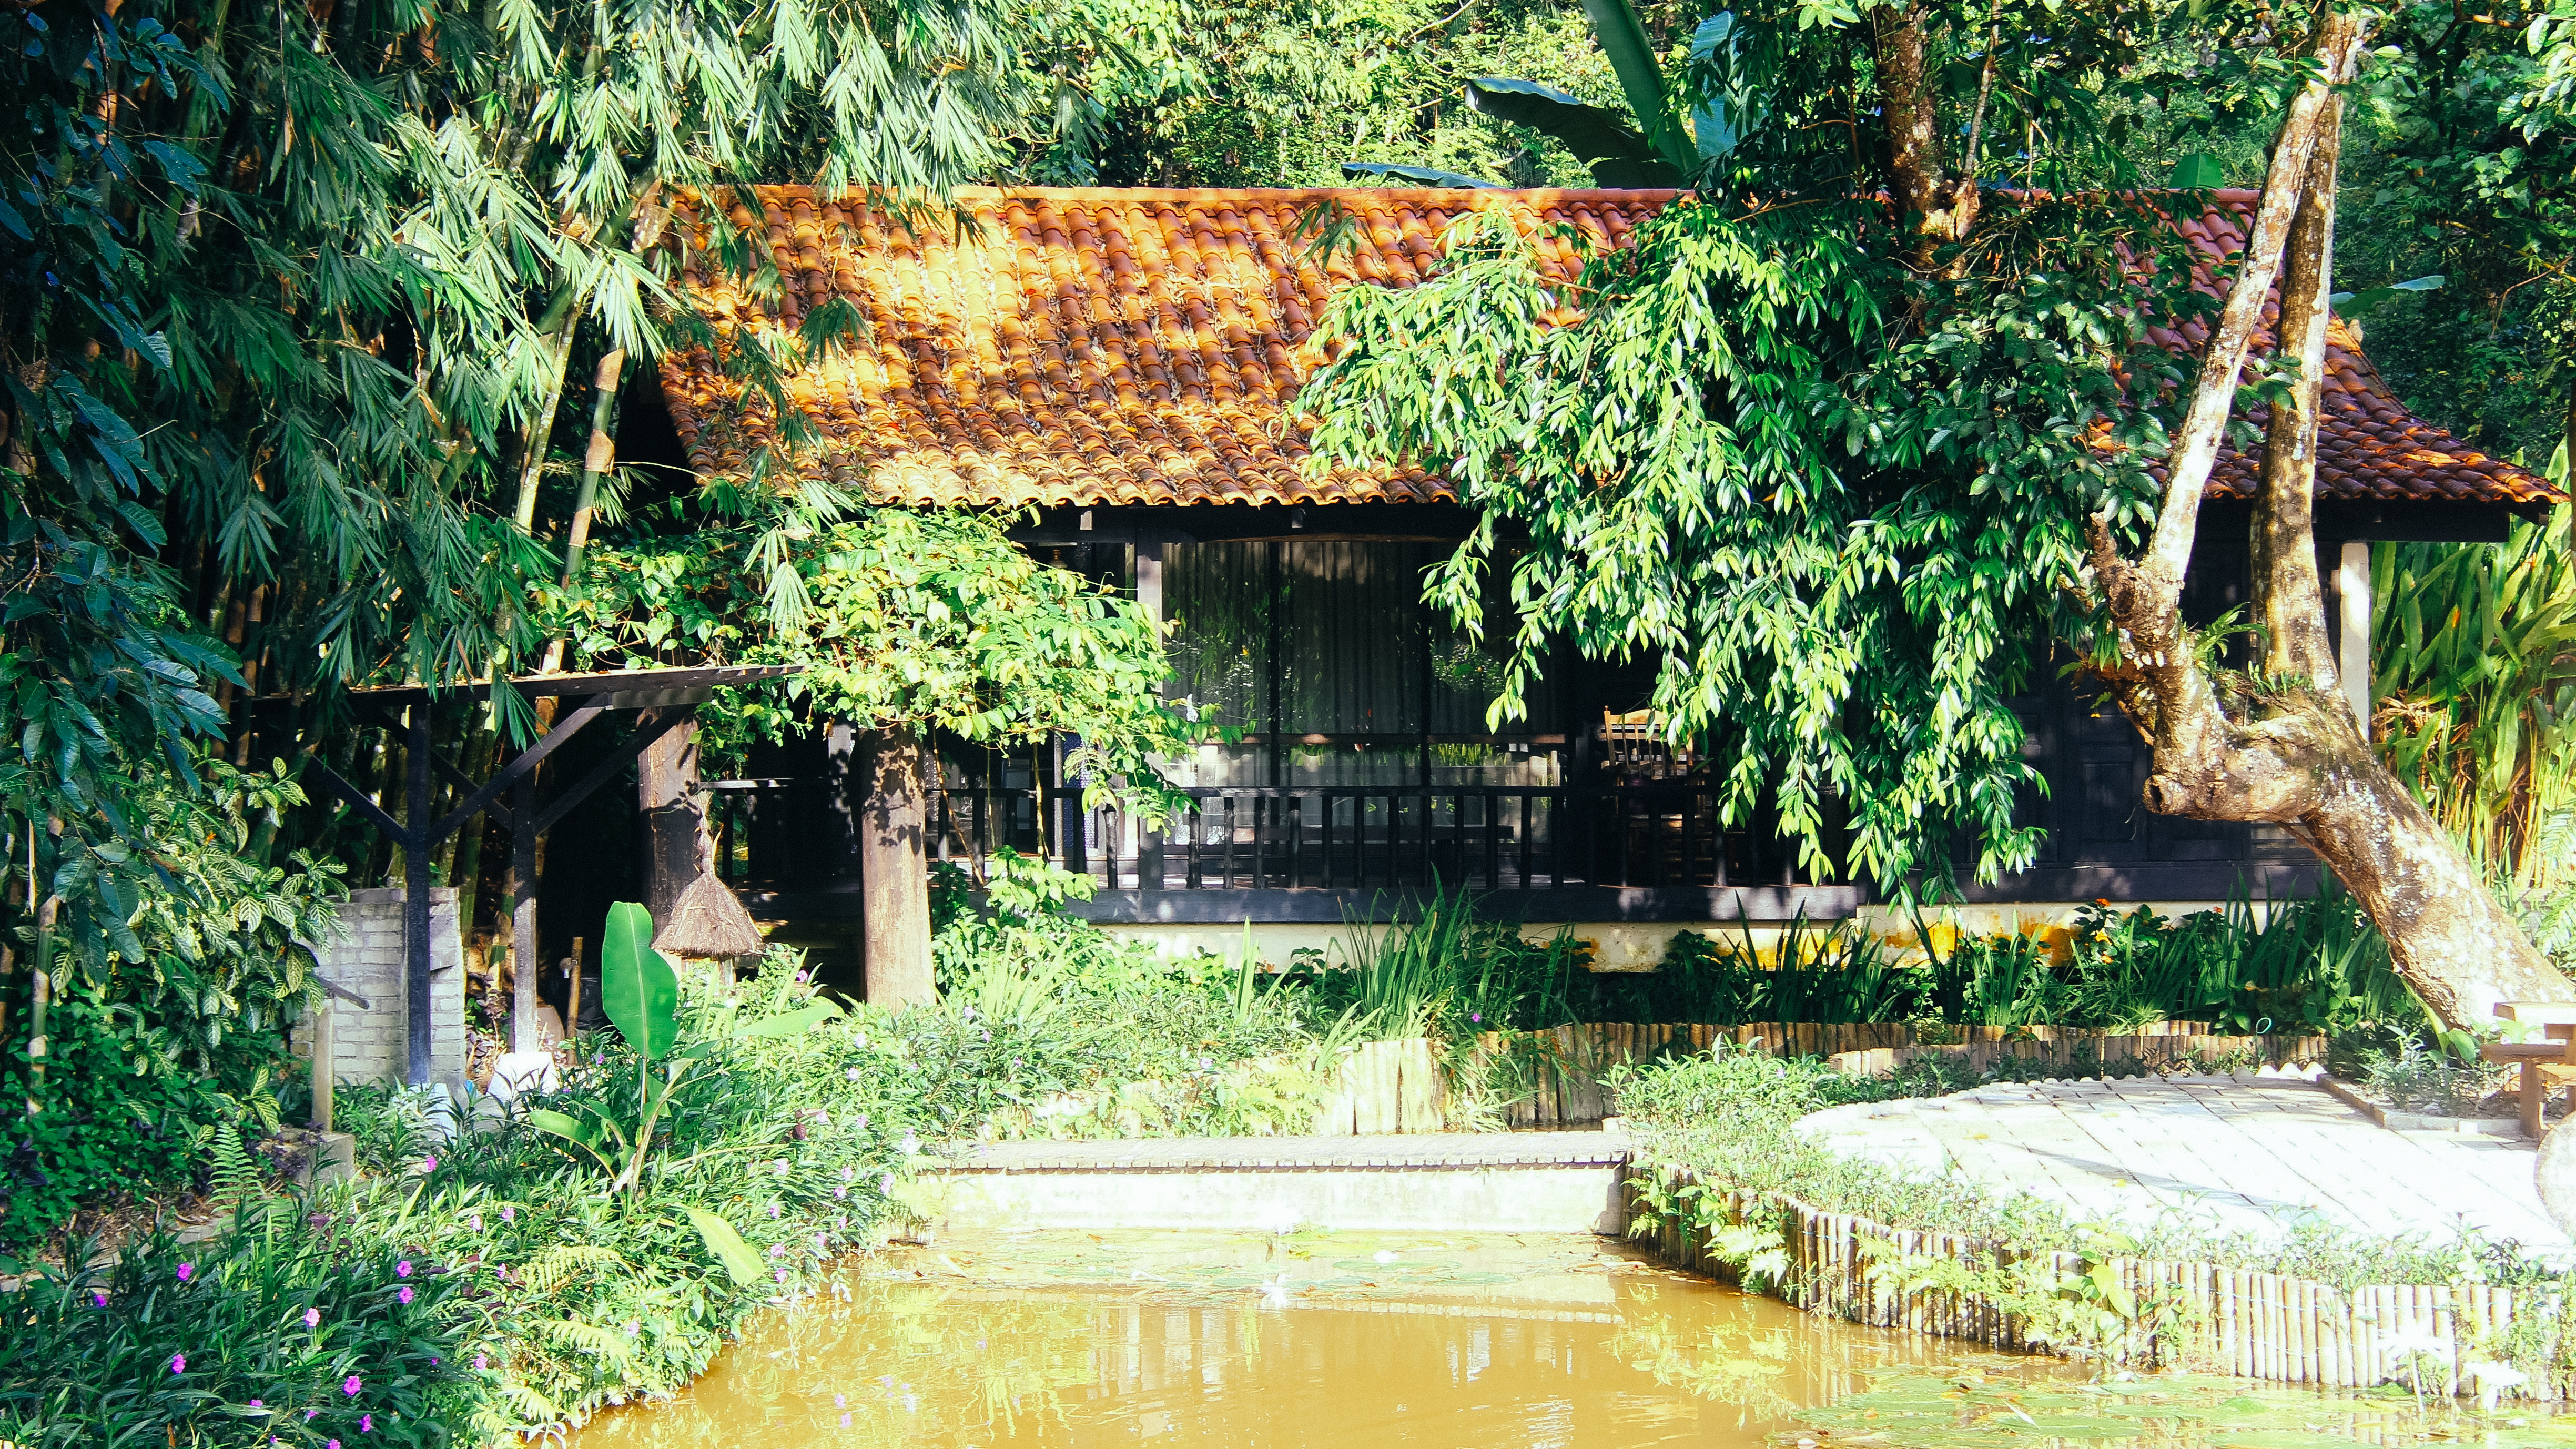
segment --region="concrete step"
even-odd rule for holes
[[[1619,1234],[1623,1229],[1618,1188],[1631,1154],[1630,1141],[1615,1131],[1338,1137],[1184,1138],[1087,1142],[1039,1141],[983,1144],[932,1165],[919,1203],[931,1228],[948,1231],[1163,1228],[1234,1230],[1465,1231]]]

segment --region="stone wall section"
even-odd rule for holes
[[[399,889],[355,890],[342,910],[340,939],[320,953],[321,975],[333,984],[367,1000],[366,1008],[336,997],[330,1003],[335,1081],[372,1082],[401,1078],[407,1069],[408,1013],[403,971],[403,921],[406,893]],[[457,892],[452,888],[433,888],[431,913],[432,1001],[434,1057],[433,1080],[446,1082],[452,1092],[461,1091],[467,1064],[464,1018],[465,975],[457,918]]]

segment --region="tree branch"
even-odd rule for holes
[[[2135,572],[2123,569],[2109,584],[2115,608],[2122,606],[2124,593],[2135,593],[2123,614],[2142,608],[2170,630],[2194,540],[2201,497],[2223,438],[2250,341],[2279,267],[2289,225],[2297,208],[2325,118],[2337,101],[2335,88],[2349,79],[2369,26],[2360,14],[2340,12],[2323,17],[2313,52],[2320,72],[2303,87],[2282,124],[2238,274],[2228,294],[2219,326],[2210,341],[2186,420],[2170,455],[2168,484],[2150,549]]]
[[[2276,354],[2295,359],[2294,387],[2271,407],[2250,541],[2265,673],[2275,678],[2304,677],[2320,691],[2334,691],[2338,672],[2326,630],[2313,524],[2316,459],[2330,302],[2341,100],[2330,100],[2288,239],[2276,336]]]

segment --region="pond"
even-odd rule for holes
[[[1603,1239],[1369,1233],[1031,1232],[900,1249],[858,1260],[825,1296],[765,1315],[679,1399],[613,1411],[571,1438],[573,1449],[895,1446],[1085,1446],[1146,1440],[1232,1449],[1517,1446],[1753,1445],[2027,1449],[2072,1443],[2220,1449],[2312,1449],[2470,1438],[2496,1449],[2576,1449],[2576,1435],[2528,1408],[2417,1411],[2412,1396],[2338,1398],[2182,1374],[2089,1381],[2081,1369],[1835,1323],[1664,1269]]]

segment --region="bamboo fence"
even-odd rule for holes
[[[2478,1284],[2365,1286],[2349,1292],[2313,1280],[2202,1263],[2120,1259],[2111,1261],[2133,1301],[2173,1308],[2177,1357],[2187,1363],[2261,1381],[2352,1389],[2408,1380],[2407,1350],[2431,1340],[2447,1350],[2446,1362],[2421,1359],[2425,1393],[2469,1392],[2462,1365],[2508,1359],[2504,1341],[2520,1326],[2548,1342],[2556,1337],[2562,1306],[2560,1291]],[[2029,1338],[2030,1326],[1981,1293],[1905,1290],[1873,1269],[1872,1244],[1893,1248],[1896,1257],[2006,1267],[2038,1257],[2058,1275],[2079,1275],[2088,1265],[2078,1254],[2025,1252],[1969,1235],[1897,1228],[1857,1216],[1823,1212],[1793,1198],[1713,1190],[1700,1199],[1702,1222],[1732,1223],[1783,1214],[1789,1267],[1772,1293],[1795,1306],[1871,1326],[1972,1342],[2005,1352],[2046,1348]],[[1702,1184],[1678,1165],[1639,1165],[1627,1181],[1628,1212],[1646,1244],[1670,1265],[1734,1283],[1735,1268],[1709,1250],[1709,1232],[1653,1206],[1658,1178],[1664,1196]],[[2553,1401],[2565,1397],[2566,1383],[2554,1372],[2533,1375],[2520,1394]]]
[[[1506,1110],[1506,1125],[1516,1128],[1596,1123],[1611,1113],[1610,1095],[1599,1077],[1615,1065],[1707,1052],[1719,1041],[1790,1055],[1824,1057],[1848,1076],[1882,1075],[1909,1061],[1940,1055],[1980,1073],[2006,1058],[2034,1059],[2071,1066],[2082,1060],[2105,1064],[2132,1057],[2154,1065],[2194,1056],[2205,1058],[2250,1054],[2268,1061],[2314,1061],[2326,1050],[2323,1036],[2243,1036],[2218,1034],[2207,1023],[2164,1022],[2117,1034],[2079,1028],[1952,1027],[1953,1044],[1917,1044],[1911,1024],[1764,1023],[1735,1025],[1610,1023],[1570,1025],[1534,1032],[1484,1034],[1479,1049],[1523,1078]]]

